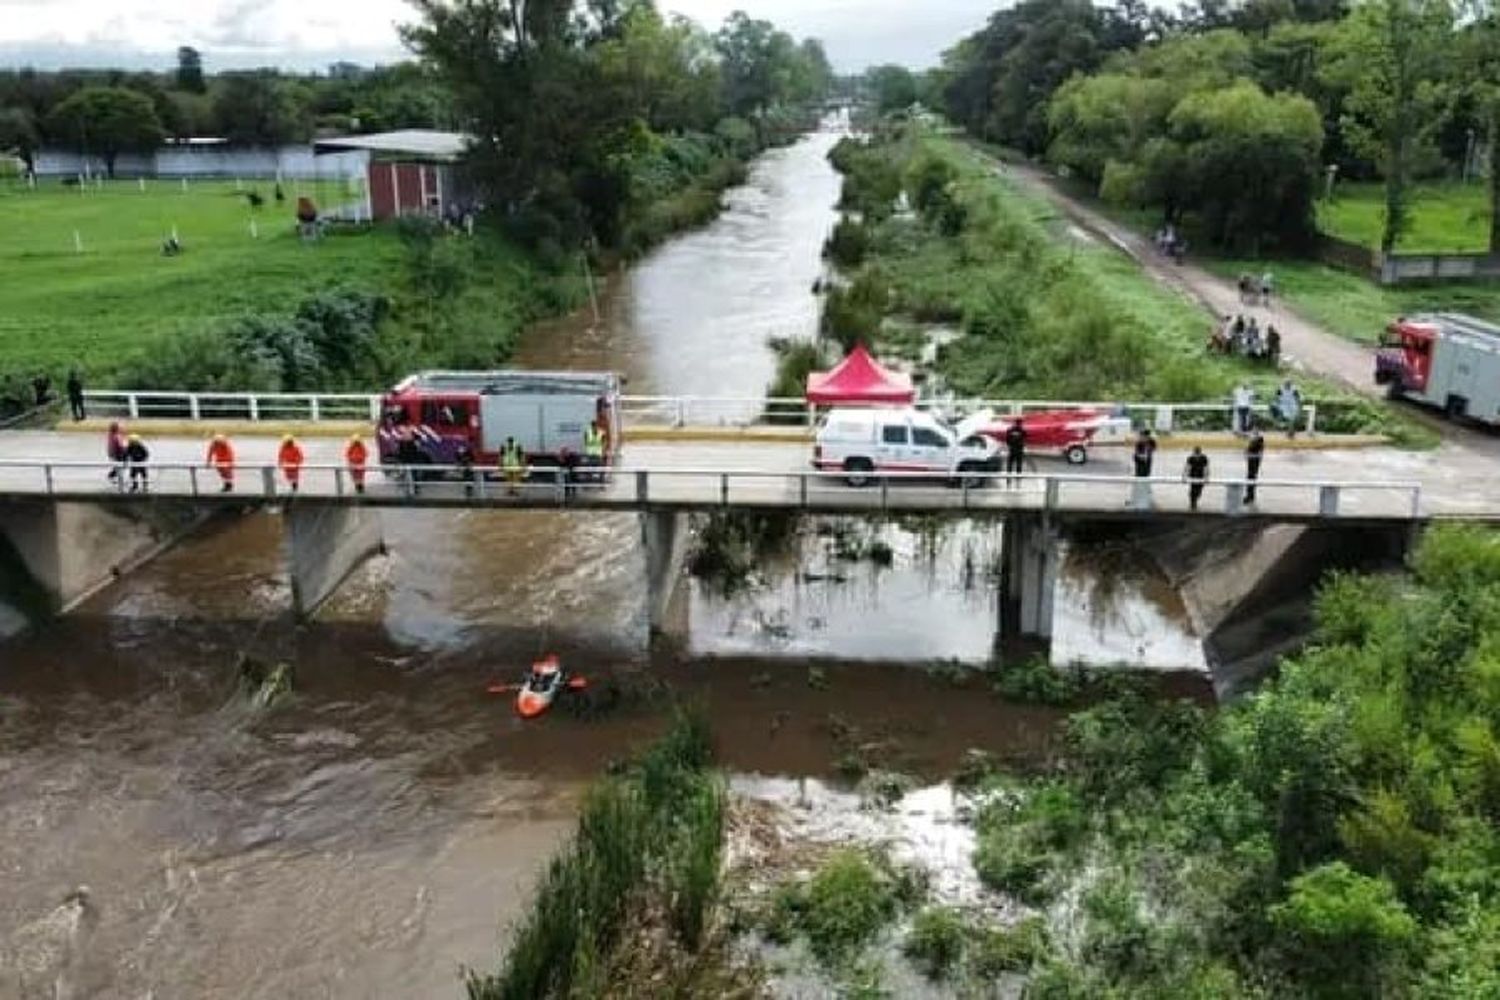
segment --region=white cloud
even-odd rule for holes
[[[202,49],[208,69],[264,63],[307,67],[343,57],[365,62],[394,60],[404,55],[394,26],[413,17],[405,0],[0,0],[0,63],[32,60],[46,64],[163,64],[180,44]],[[822,37],[835,64],[846,70],[885,60],[921,65],[931,63],[942,49],[980,26],[999,0],[929,0],[916,6],[909,0],[657,0],[665,10],[685,14],[712,29],[736,8],[772,21],[797,36]]]

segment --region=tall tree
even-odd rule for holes
[[[891,64],[873,67],[866,72],[870,87],[880,112],[904,110],[916,101],[918,96],[918,83],[916,77],[905,67]]]
[[[1338,52],[1328,72],[1348,87],[1346,133],[1354,147],[1378,165],[1385,182],[1385,215],[1380,250],[1390,254],[1410,225],[1410,191],[1415,163],[1439,124],[1445,84],[1445,62],[1453,43],[1454,12],[1448,0],[1366,0],[1342,23],[1335,45]]]
[[[273,71],[257,70],[224,74],[220,79],[213,104],[215,122],[220,133],[231,142],[254,145],[275,145],[307,139],[311,133],[311,124],[305,105],[305,96],[289,81]]]
[[[187,92],[201,94],[206,90],[201,54],[197,49],[190,46],[182,46],[177,49],[176,89]]]
[[[123,152],[149,150],[162,140],[163,130],[151,100],[138,92],[120,87],[91,87],[80,89],[53,109],[48,122],[49,133],[57,141],[84,154],[99,155],[104,161],[107,174],[113,178],[118,155]]]
[[[13,153],[21,158],[29,171],[35,169],[35,154],[39,144],[39,137],[34,119],[29,111],[20,107],[0,108],[0,151]]]
[[[1493,0],[1470,0],[1465,13],[1471,18],[1464,34],[1464,73],[1470,91],[1486,127],[1490,214],[1489,250],[1493,254],[1500,254],[1500,4]]]

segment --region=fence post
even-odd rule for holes
[[[720,500],[722,505],[727,507],[729,502],[729,473],[720,473]]]
[[[196,466],[189,466],[190,492],[195,497],[199,495],[199,487],[197,474],[198,470]]]
[[[315,395],[309,397],[309,402],[310,420],[315,423],[320,421],[320,402],[318,397]]]
[[[333,470],[334,476],[335,495],[339,497],[343,497],[345,492],[344,488],[343,467],[337,467]]]
[[[649,493],[648,476],[648,472],[644,470],[640,470],[635,473],[636,483],[636,501],[643,504],[647,502]]]
[[[1173,432],[1174,426],[1174,408],[1170,405],[1156,407],[1154,419],[1156,433],[1168,434]]]
[[[1414,485],[1411,491],[1411,515],[1414,519],[1420,517],[1421,505],[1421,485]]]
[[[1319,489],[1319,515],[1325,517],[1333,517],[1338,515],[1340,488],[1335,485],[1322,485]]]
[[[380,404],[380,396],[371,396],[368,398],[369,418],[372,423],[379,423],[381,415]]]
[[[1317,404],[1311,402],[1307,407],[1306,432],[1310,435],[1317,433],[1316,432]]]
[[[250,394],[247,399],[248,407],[249,420],[253,422],[259,420],[258,398],[254,394]]]
[[[889,480],[886,476],[882,476],[880,480],[880,492],[881,510],[884,511],[888,510]]]
[[[409,465],[405,465],[402,469],[404,494],[408,497],[414,496],[416,492],[413,468]]]
[[[264,495],[268,497],[275,497],[275,489],[274,468],[270,466],[261,466],[262,487]]]
[[[472,471],[473,487],[475,495],[478,499],[482,501],[486,499],[486,489],[487,479],[484,470],[476,467]]]
[[[1225,483],[1225,513],[1232,516],[1243,513],[1244,507],[1243,499],[1244,493],[1244,487],[1231,481]]]
[[[808,478],[810,474],[806,472],[799,472],[799,506],[805,509],[808,504]]]
[[[201,420],[201,415],[200,400],[198,394],[191,392],[188,396],[190,419],[195,422]]]
[[[44,464],[43,468],[46,492],[50,496],[54,491],[54,486],[53,473],[51,464]]]
[[[684,397],[676,397],[674,409],[674,420],[673,427],[680,428],[686,425],[686,406],[687,402]]]
[[[1053,477],[1049,476],[1044,480],[1044,509],[1048,511],[1057,509],[1060,482]]]
[[[127,408],[128,414],[131,419],[139,419],[139,404],[138,397],[134,392],[127,395]]]

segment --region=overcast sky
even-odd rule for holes
[[[340,58],[365,63],[392,61],[403,56],[393,25],[411,17],[404,0],[0,0],[0,66],[33,65],[47,67],[96,65],[164,68],[172,64],[176,47],[185,44],[201,49],[209,70],[261,65],[317,69]],[[772,21],[799,37],[822,38],[837,69],[847,71],[886,61],[921,67],[932,64],[942,50],[983,24],[990,12],[1006,0],[761,0],[657,0],[663,9],[685,14],[712,28],[735,8]]]

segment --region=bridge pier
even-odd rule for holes
[[[110,507],[93,503],[41,499],[0,501],[0,603],[9,605],[14,613],[0,616],[12,623],[19,618],[33,619],[63,612],[93,595],[122,574],[150,560],[208,517],[209,510],[193,503],[154,499]]]
[[[998,628],[1000,636],[1006,638],[1020,636],[1049,639],[1052,633],[1053,601],[1058,561],[1059,541],[1057,533],[1043,516],[1019,513],[1006,517],[1004,524]]]
[[[285,537],[294,615],[301,619],[310,618],[361,563],[374,554],[384,551],[383,530],[379,512],[372,508],[356,505],[317,504],[307,505],[294,500],[284,510]]]
[[[683,525],[684,516],[670,511],[646,510],[639,514],[642,536],[642,544],[645,556],[647,617],[650,634],[654,638],[666,632],[665,624],[678,582],[688,534]]]

